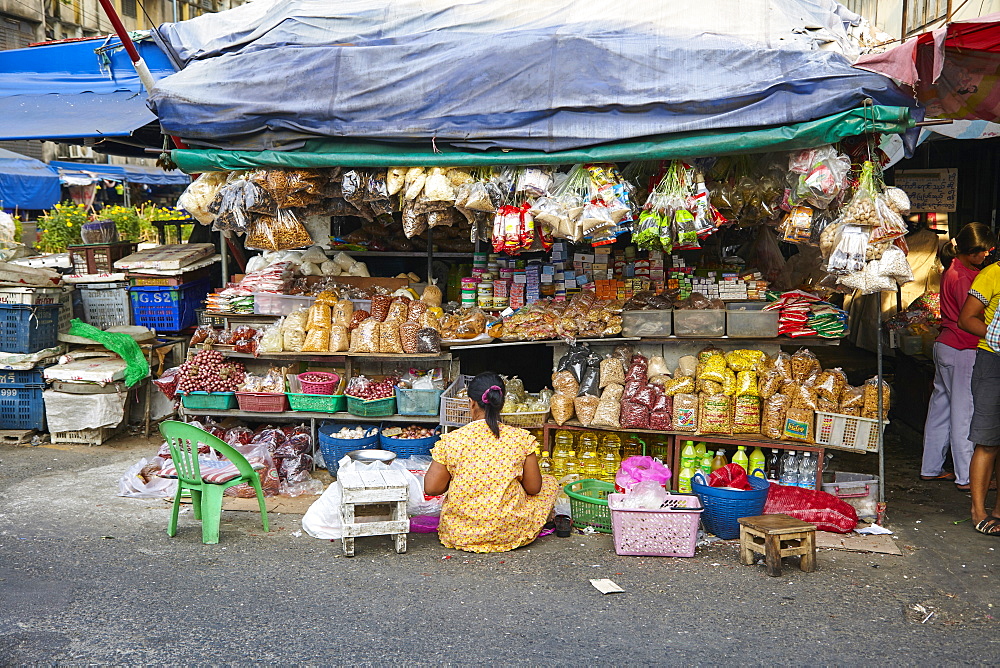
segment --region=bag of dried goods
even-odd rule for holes
[[[647,368],[647,379],[657,375],[670,375],[670,371],[663,357],[658,355],[649,358],[649,362]]]
[[[401,343],[399,326],[398,322],[389,320],[379,324],[378,331],[378,352],[383,353],[392,353],[399,354],[404,352]]]
[[[700,404],[698,412],[698,431],[704,433],[729,434],[732,430],[732,398],[725,395],[700,395]]]
[[[573,417],[575,408],[574,404],[575,396],[557,392],[551,397],[550,408],[553,418],[557,425],[561,426]]]
[[[758,377],[756,372],[747,370],[748,371],[740,371],[737,375],[736,389],[735,396],[752,396],[759,397]]]
[[[775,394],[766,399],[762,408],[762,432],[765,437],[774,440],[781,440],[784,432],[786,413],[791,404],[791,400],[787,396],[780,394]]]
[[[350,352],[357,353],[375,353],[380,352],[379,347],[379,321],[373,318],[369,318],[361,323],[352,333],[351,338]]]
[[[621,384],[625,384],[625,371],[623,362],[620,357],[610,356],[600,361],[600,388],[603,388],[612,383]]]
[[[576,415],[579,422],[584,426],[590,426],[600,402],[600,398],[592,395],[582,395],[574,398],[574,406]]]
[[[694,378],[690,376],[680,376],[672,379],[663,385],[663,393],[670,396],[675,396],[678,394],[694,394],[696,391],[696,386]]]
[[[730,352],[725,355],[726,362],[730,369],[737,372],[744,371],[757,371],[767,358],[767,355],[763,352],[758,350],[744,349],[739,349]]]
[[[420,322],[422,318],[429,308],[427,303],[419,300],[410,300],[408,303],[408,310],[406,320],[417,322]]]
[[[331,307],[325,304],[315,303],[308,310],[306,325],[306,329],[310,330],[317,329],[322,329],[327,330],[332,326],[331,317]]]
[[[329,344],[329,329],[311,329],[306,335],[301,350],[304,352],[327,352]]]
[[[812,383],[807,382],[795,385],[790,394],[792,408],[806,409],[814,411],[817,409],[817,393],[815,388]]]
[[[418,352],[418,342],[417,333],[420,329],[420,325],[416,322],[410,321],[406,321],[399,325],[400,338],[404,353],[411,354]]]
[[[552,385],[554,390],[558,393],[562,393],[574,397],[579,394],[579,384],[571,371],[565,370],[563,371],[558,371],[552,375]]]
[[[354,311],[353,312],[348,327],[349,331],[353,331],[363,322],[371,317],[369,312],[363,309],[359,309]]]
[[[622,401],[620,405],[620,412],[619,421],[623,429],[649,429],[650,421],[650,412],[648,407],[637,402],[626,401]]]
[[[417,353],[428,353],[437,354],[441,352],[441,337],[439,331],[433,328],[422,327],[417,333],[418,348]]]
[[[698,380],[703,379],[721,383],[725,383],[725,372],[727,368],[726,358],[720,354],[709,354],[702,357],[702,361],[699,365],[697,374]]]
[[[759,394],[761,398],[766,399],[779,392],[783,383],[783,379],[779,372],[772,368],[764,373],[759,380]]]
[[[727,396],[733,396],[737,389],[737,381],[735,373],[730,369],[726,368],[723,373],[724,378],[722,385],[723,388],[722,393]]]
[[[839,402],[830,400],[820,395],[817,399],[817,412],[837,413],[839,409]]]
[[[385,320],[388,314],[392,299],[387,295],[374,295],[371,300],[371,317],[381,322]]]
[[[674,431],[693,432],[697,430],[698,424],[698,395],[692,394],[677,394],[673,396],[672,417],[672,428]]]
[[[878,382],[876,376],[865,382],[862,387],[863,393],[863,405],[861,413],[861,417],[872,419],[878,419],[879,415],[878,410]],[[884,380],[882,383],[882,399],[883,407],[882,417],[884,420],[889,411],[890,405],[890,391],[889,386]]]
[[[620,417],[620,399],[613,399],[607,389],[601,399],[594,416],[590,425],[597,427],[605,427],[615,429],[621,428]],[[621,387],[619,386],[610,386],[608,389],[612,387]]]
[[[386,318],[387,321],[394,321],[398,324],[407,320],[409,309],[409,300],[403,297],[397,297],[391,302]]]
[[[701,379],[697,381],[697,388],[699,393],[706,394],[722,394],[722,384],[711,380]]]
[[[253,217],[250,222],[244,244],[248,248],[271,251],[287,250],[306,247],[312,245],[313,241],[308,232],[291,210],[278,208],[274,216],[260,215]]]
[[[428,285],[423,292],[420,300],[425,303],[430,307],[440,307],[442,302],[442,291],[435,285]]]
[[[788,353],[780,352],[771,360],[770,369],[785,379],[792,378],[792,372],[791,357]]]
[[[810,443],[814,442],[814,411],[806,408],[802,408],[790,407],[786,412],[785,422],[783,432],[783,438],[790,440],[802,441]]]
[[[761,429],[761,411],[762,401],[759,396],[746,395],[735,397],[734,405],[732,429],[734,434],[756,433],[760,433]]]
[[[349,334],[346,327],[341,325],[335,325],[331,327],[328,348],[328,352],[345,352],[349,349],[350,341]]]
[[[848,385],[842,391],[840,403],[839,412],[846,415],[860,416],[862,408],[864,407],[864,393],[862,388]]]
[[[333,307],[331,315],[332,324],[346,327],[350,326],[354,310],[353,302],[347,299],[339,299]]]
[[[791,376],[795,381],[800,383],[812,376],[818,374],[821,370],[821,366],[815,355],[807,349],[801,349],[791,356]]]
[[[826,370],[818,374],[813,384],[813,386],[820,397],[832,402],[839,402],[842,393],[847,384],[847,377],[839,367],[834,369]]]
[[[283,344],[281,328],[283,320],[279,320],[278,322],[271,325],[266,326],[261,329],[261,337],[258,346],[258,353],[277,353],[283,351]]]

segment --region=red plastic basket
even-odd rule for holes
[[[303,374],[299,374],[299,380],[303,394],[314,394],[331,395],[335,394],[340,381],[339,375],[334,373],[309,371]],[[321,376],[326,380],[318,381],[308,381],[303,379],[303,375],[316,376]]]
[[[237,392],[236,394],[240,410],[251,412],[283,412],[289,410],[288,398],[286,394],[242,392]]]

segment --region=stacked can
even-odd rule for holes
[[[477,291],[478,307],[491,310],[494,306],[494,284],[491,274],[487,273],[482,275],[481,279],[477,287]]]
[[[462,307],[476,307],[477,298],[477,279],[472,277],[466,277],[461,279],[461,290],[460,294]]]

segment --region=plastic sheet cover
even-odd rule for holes
[[[433,141],[465,149],[507,148],[552,152],[671,133],[740,128],[778,127],[817,119],[860,107],[868,97],[880,106],[913,107],[915,102],[884,76],[851,68],[853,53],[844,25],[858,18],[832,0],[707,0],[697,3],[560,0],[440,0],[360,1],[259,0],[231,10],[161,27],[163,41],[185,65],[183,70],[160,81],[149,100],[165,131],[208,147],[249,150],[300,147],[304,139],[347,137],[398,142]]]
[[[57,173],[41,161],[4,149],[0,149],[0,209],[49,209],[60,200],[60,185]]]

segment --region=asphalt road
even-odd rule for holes
[[[530,547],[504,554],[472,555],[442,548],[433,535],[412,535],[408,554],[396,555],[387,536],[357,540],[357,557],[343,558],[339,544],[298,535],[300,516],[272,516],[272,532],[263,534],[257,513],[225,512],[219,545],[202,546],[199,525],[185,512],[177,538],[166,537],[167,503],[117,498],[117,479],[128,465],[156,449],[136,438],[99,447],[0,447],[0,663],[143,664],[379,664],[396,663],[667,664],[927,664],[1000,662],[1000,637],[993,606],[998,604],[995,562],[1000,541],[975,534],[967,524],[951,524],[967,515],[968,497],[947,484],[917,482],[911,434],[890,437],[890,526],[896,531],[903,557],[820,550],[817,571],[808,575],[787,564],[780,579],[767,577],[762,566],[740,566],[734,540],[702,547],[693,559],[617,557],[610,536],[545,537]],[[626,589],[624,594],[601,595],[588,580],[607,577]]]

